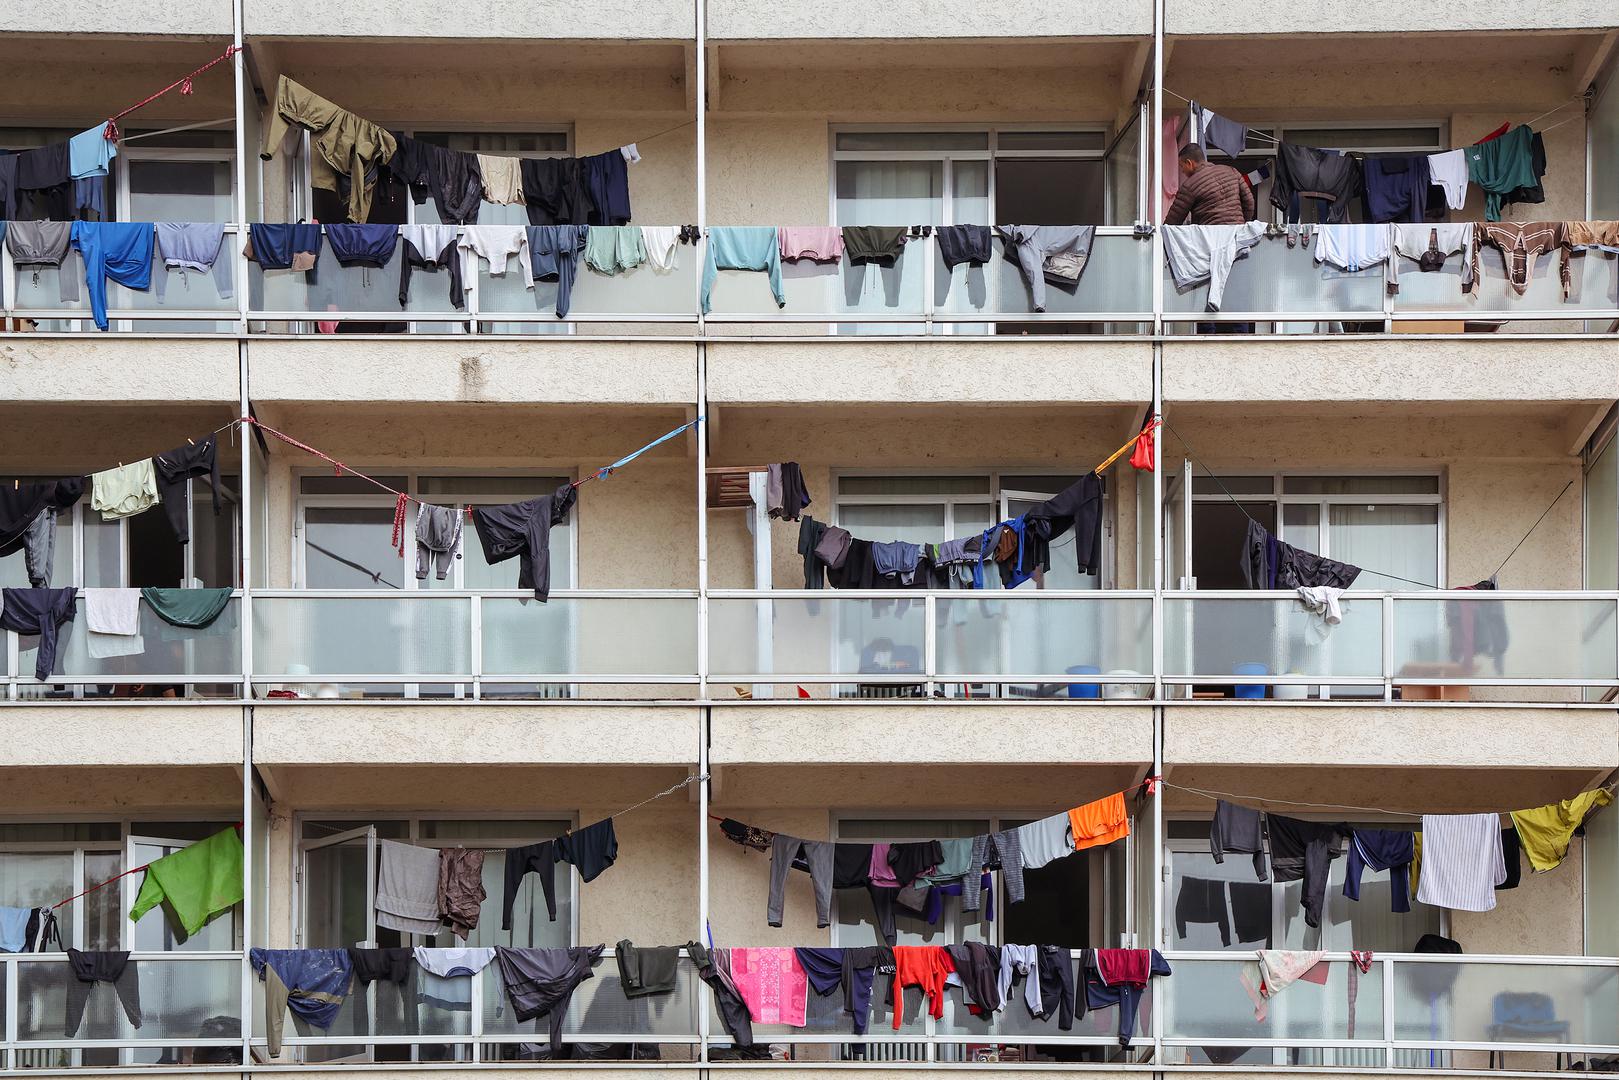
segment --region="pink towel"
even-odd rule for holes
[[[780,226],[778,230],[780,255],[784,259],[791,260],[808,259],[815,262],[836,262],[841,258],[844,250],[840,229],[836,227],[798,227]]]
[[[738,992],[747,1006],[753,1023],[803,1027],[806,1023],[808,979],[792,948],[733,948],[731,952],[731,976]]]

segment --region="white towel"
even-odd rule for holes
[[[438,898],[439,854],[437,850],[383,839],[380,843],[378,882],[375,902],[377,926],[406,932],[433,935],[442,929],[438,916]]]
[[[1507,879],[1499,816],[1493,813],[1451,815],[1424,815],[1422,819],[1420,873],[1417,901],[1434,906],[1476,912],[1492,910],[1496,904],[1495,888]]]
[[[641,226],[642,238],[648,261],[657,272],[668,272],[677,266],[677,253],[680,228],[676,226]]]
[[[91,632],[103,634],[133,636],[139,633],[139,618],[141,591],[137,589],[85,588],[78,593],[85,603],[86,625]]]

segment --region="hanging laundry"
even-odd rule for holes
[[[439,909],[439,854],[435,849],[389,840],[381,840],[378,847],[379,867],[374,903],[377,927],[432,937],[440,931]]]
[[[680,241],[681,227],[677,226],[640,226],[642,244],[647,261],[655,271],[666,273],[675,269],[677,265],[676,256]]]
[[[225,224],[193,222],[187,223],[158,222],[155,226],[156,251],[163,263],[164,272],[157,275],[155,291],[160,304],[165,301],[169,272],[179,270],[183,285],[189,288],[188,272],[211,272],[219,299],[232,299],[234,292],[232,259],[224,253]]]
[[[1018,827],[1020,854],[1023,870],[1037,869],[1074,852],[1075,845],[1069,812],[1063,812]]]
[[[1424,220],[1430,184],[1429,155],[1391,155],[1365,158],[1363,165],[1363,179],[1368,217],[1374,223],[1397,222],[1420,222]]]
[[[1373,872],[1390,871],[1391,912],[1406,913],[1410,911],[1410,864],[1415,855],[1413,834],[1406,830],[1355,829],[1349,842],[1343,893],[1346,898],[1359,901],[1362,873],[1369,868]]]
[[[18,274],[31,271],[33,283],[37,285],[40,268],[58,269],[58,298],[65,303],[77,302],[80,295],[78,275],[63,265],[72,247],[71,240],[72,221],[35,221],[13,220],[8,223],[5,241]],[[0,156],[0,162],[7,160]]]
[[[889,847],[887,862],[900,886],[909,886],[926,872],[935,868],[943,858],[942,847],[938,841],[892,843]]]
[[[129,465],[103,471],[91,475],[92,492],[91,509],[101,512],[103,520],[110,521],[130,517],[143,512],[157,504],[159,498],[152,459],[148,458]]]
[[[844,226],[841,231],[841,238],[850,266],[861,266],[871,264],[886,268],[894,267],[902,252],[906,240],[907,226]]]
[[[555,922],[557,918],[555,891],[555,868],[560,859],[555,842],[548,840],[539,843],[506,850],[504,858],[504,883],[502,909],[502,930],[512,930],[513,909],[518,891],[525,876],[530,872],[538,874],[550,922]]]
[[[921,550],[919,545],[901,541],[887,542],[874,542],[871,547],[873,563],[877,574],[886,577],[896,577],[901,585],[910,585],[915,582]]]
[[[779,239],[774,227],[715,227],[709,228],[701,284],[701,312],[707,315],[711,309],[711,292],[719,269],[767,272],[771,291],[779,308],[786,306],[781,277]]]
[[[64,141],[16,153],[16,185],[18,208],[15,218],[23,220],[61,220],[71,218],[71,154],[69,142]]]
[[[1256,878],[1260,881],[1268,881],[1265,857],[1263,825],[1261,813],[1257,810],[1218,800],[1211,824],[1210,843],[1211,855],[1217,864],[1223,863],[1225,853],[1252,854]]]
[[[1619,221],[1564,221],[1563,225],[1567,242],[1571,250],[1579,251],[1590,249],[1598,250],[1611,254],[1619,254]]]
[[[1392,229],[1386,224],[1325,224],[1317,227],[1314,260],[1318,264],[1324,262],[1350,272],[1366,270],[1386,262],[1392,250]]]
[[[1006,1001],[998,988],[1002,962],[1002,952],[1000,948],[974,941],[945,947],[954,970],[947,980],[947,985],[960,984],[973,1015],[986,1016],[1002,1009]]]
[[[1231,946],[1231,927],[1227,909],[1225,881],[1186,876],[1181,879],[1181,885],[1176,897],[1174,916],[1178,939],[1187,940],[1189,925],[1213,924],[1218,929],[1223,947]]]
[[[729,978],[716,965],[714,953],[700,943],[693,941],[687,944],[686,949],[699,978],[710,988],[721,1023],[737,1047],[745,1050],[753,1047],[754,1040],[748,1007]]]
[[[497,950],[491,947],[457,948],[434,948],[417,946],[414,950],[414,957],[422,972],[418,997],[424,1002],[436,1008],[454,1011],[470,1011],[472,996],[471,980],[495,959]]]
[[[587,189],[584,166],[578,158],[549,158],[545,159],[523,159],[520,168],[527,213],[530,224],[536,226],[587,225],[594,204]]]
[[[1246,587],[1253,589],[1296,589],[1302,586],[1327,586],[1340,589],[1349,589],[1361,571],[1359,567],[1323,557],[1282,542],[1256,522],[1250,520],[1247,527],[1241,564]]]
[[[519,263],[520,279],[526,288],[533,289],[533,276],[525,225],[467,225],[463,227],[460,243],[462,261],[461,274],[464,289],[468,291],[474,288],[478,279],[478,259],[488,260],[490,276],[505,276],[511,255],[516,255]]]
[[[1025,894],[1021,853],[1017,833],[1015,829],[974,837],[972,843],[971,868],[963,879],[962,911],[978,911],[980,904],[980,879],[976,871],[982,868],[999,868],[1002,872],[1008,901],[1013,903],[1022,902]]]
[[[29,951],[28,925],[35,916],[38,909],[17,907],[0,906],[0,952],[15,953]]]
[[[1571,838],[1596,808],[1610,805],[1614,800],[1608,791],[1599,788],[1582,793],[1574,798],[1532,809],[1513,811],[1510,815],[1524,851],[1528,856],[1532,871],[1543,872],[1556,868],[1567,855]]]
[[[1316,617],[1310,624],[1309,637],[1314,645],[1326,641],[1333,628],[1343,622],[1343,604],[1341,600],[1344,589],[1325,586],[1300,586],[1297,590],[1300,602],[1305,610]]]
[[[1171,976],[1172,970],[1158,950],[1087,950],[1083,954],[1081,965],[1087,1007],[1091,1010],[1115,1005],[1119,1006],[1118,1037],[1120,1046],[1128,1049],[1134,1036],[1140,998],[1151,978]],[[1144,957],[1136,958],[1118,957],[1119,953],[1142,953]],[[1116,954],[1108,959],[1103,954]]]
[[[1302,221],[1301,199],[1317,200],[1325,214],[1319,218],[1323,223],[1342,223],[1347,221],[1352,203],[1362,192],[1363,176],[1359,161],[1338,152],[1283,142],[1278,145],[1275,174],[1270,198],[1273,205],[1284,213],[1288,224]]]
[[[204,629],[212,625],[228,607],[232,591],[230,587],[185,589],[148,587],[141,590],[144,600],[164,622],[177,627],[192,629]]]
[[[518,589],[532,589],[534,598],[543,602],[548,598],[550,585],[550,528],[564,523],[578,493],[571,483],[564,482],[553,494],[518,503],[472,508],[472,519],[486,560],[491,566],[517,556],[519,560]]]
[[[799,466],[795,461],[770,465],[767,470],[767,511],[770,517],[790,521],[798,520],[802,509],[812,503]],[[775,492],[779,492],[779,499],[775,499]]]
[[[152,459],[154,482],[166,515],[179,543],[187,544],[190,538],[189,517],[190,502],[188,481],[195,478],[205,478],[209,481],[214,513],[217,518],[222,510],[220,477],[217,450],[217,434],[211,434],[156,456]]]
[[[481,878],[485,856],[482,850],[457,847],[440,849],[438,853],[438,876],[436,892],[437,918],[464,942],[471,931],[477,929],[482,903],[487,894]]]
[[[40,587],[27,589],[7,588],[0,590],[0,628],[23,635],[39,637],[35,665],[35,678],[45,683],[55,669],[60,627],[75,617],[76,588],[57,589]]]
[[[105,137],[105,124],[97,125],[68,139],[69,174],[73,179],[108,176],[110,160],[117,156],[117,143]]]
[[[264,983],[265,1021],[269,1054],[274,1058],[280,1056],[286,1014],[289,1009],[301,1020],[323,1030],[330,1028],[351,988],[353,971],[347,949],[268,949],[255,947],[249,950],[249,963]]]
[[[465,518],[461,508],[422,504],[418,508],[416,532],[416,579],[425,581],[431,567],[438,581],[445,580],[452,561],[459,558]]]
[[[1477,656],[1484,655],[1492,659],[1498,677],[1504,676],[1504,658],[1511,641],[1504,605],[1491,603],[1475,603],[1464,601],[1454,601],[1443,604],[1451,660],[1469,672],[1474,670]],[[1461,586],[1455,591],[1493,591],[1496,587],[1493,581],[1487,579],[1468,586]]]
[[[1119,792],[1069,810],[1068,815],[1075,851],[1111,844],[1130,835],[1130,823],[1123,793]]]
[[[1162,170],[1162,181],[1154,221],[1160,223],[1164,221],[1165,215],[1177,196],[1182,178],[1179,170],[1168,164],[1178,161],[1179,150],[1190,143],[1192,136],[1190,114],[1177,112],[1163,117],[1160,135],[1160,158],[1167,165]]]
[[[1501,221],[1501,210],[1509,195],[1522,188],[1532,188],[1540,181],[1534,171],[1533,147],[1534,133],[1527,125],[1519,125],[1501,137],[1476,144],[1466,149],[1468,176],[1472,182],[1479,185],[1486,193],[1485,218],[1489,223]]]
[[[1177,289],[1185,290],[1205,283],[1209,286],[1205,309],[1213,313],[1220,310],[1232,265],[1264,237],[1264,225],[1256,221],[1241,225],[1189,225],[1165,226],[1161,229],[1167,262]]]
[[[138,966],[130,961],[129,951],[84,951],[68,948],[67,961],[74,979],[67,983],[65,1036],[72,1039],[77,1035],[92,992],[98,983],[106,983],[115,990],[129,1024],[136,1029],[142,1028],[143,1016],[139,992]]]
[[[958,265],[965,263],[971,266],[982,266],[991,260],[993,231],[987,225],[950,225],[935,227],[935,235],[940,256],[947,270],[952,270]]]
[[[1506,870],[1498,814],[1422,815],[1422,865],[1416,898],[1422,903],[1464,911],[1488,911],[1495,907],[1495,888],[1506,880]]]
[[[1467,155],[1465,150],[1459,148],[1427,156],[1430,183],[1443,189],[1446,203],[1450,210],[1462,210],[1465,204],[1469,179]]]
[[[803,1027],[806,1021],[808,979],[792,948],[735,948],[730,951],[731,965],[730,974],[739,995],[747,1006],[752,1022]]]
[[[827,526],[824,532],[813,548],[814,555],[827,566],[834,569],[841,568],[847,556],[852,538],[848,531],[836,526]],[[813,521],[807,517],[803,520]]]
[[[529,226],[527,232],[534,281],[556,281],[558,286],[555,312],[558,317],[566,317],[571,307],[571,291],[576,278],[579,257],[586,248],[589,227],[581,225],[558,225],[554,226]]]
[[[1501,836],[1504,860],[1506,867],[1506,876],[1503,882],[1495,887],[1497,892],[1518,888],[1521,883],[1522,871],[1522,845],[1516,826],[1503,829]]]
[[[841,260],[844,250],[842,231],[836,227],[809,227],[779,226],[778,234],[781,259],[792,261],[806,260],[817,263],[835,263]]]
[[[289,270],[305,272],[308,284],[313,285],[317,279],[316,266],[324,240],[322,228],[317,224],[279,224],[253,223],[249,226],[249,237],[245,252],[247,258],[258,263],[263,270]]]
[[[397,244],[399,233],[398,226],[389,224],[332,224],[325,227],[328,242],[339,265],[346,269],[357,267],[363,269],[362,286],[369,286],[369,270],[383,268],[392,257]]]
[[[632,217],[628,184],[627,160],[619,148],[580,159],[585,188],[593,205],[586,222],[590,225],[621,226],[629,223]]]
[[[767,903],[767,925],[780,928],[783,924],[784,897],[786,881],[795,859],[802,857],[809,867],[817,910],[817,928],[830,926],[831,898],[833,883],[833,846],[830,842],[808,841],[776,832],[772,841],[769,893]]]
[[[189,938],[215,917],[231,909],[244,900],[244,851],[240,835],[235,827],[230,827],[152,862],[145,869],[145,876],[129,915],[130,921],[137,921],[154,907],[164,903]]]
[[[1095,226],[1004,225],[996,227],[1005,244],[1005,258],[1018,263],[1030,292],[1032,310],[1037,313],[1046,311],[1046,284],[1053,284],[1073,293],[1094,249]]]
[[[1348,826],[1305,821],[1271,813],[1266,816],[1270,843],[1271,865],[1276,882],[1303,881],[1300,904],[1308,927],[1320,927],[1330,869],[1330,861],[1342,855],[1342,840],[1349,833]]]
[[[1138,470],[1151,472],[1155,470],[1154,447],[1154,430],[1157,425],[1155,421],[1144,428],[1136,439],[1134,448],[1129,459],[1129,464]]]
[[[61,480],[0,483],[0,556],[11,555],[21,548],[25,553],[26,571],[30,584],[37,588],[50,587],[56,532],[55,524],[56,512],[71,507],[83,494],[84,478],[65,478]]]
[[[730,818],[721,820],[720,826],[722,833],[729,839],[740,846],[766,853],[770,853],[775,833],[742,823]],[[840,849],[857,845],[839,844]]]
[[[92,660],[144,653],[144,642],[140,635],[140,609],[141,593],[139,589],[86,588],[79,591],[84,603],[88,634],[87,651]]]
[[[568,1008],[575,989],[582,982],[595,976],[592,967],[605,949],[603,944],[593,946],[564,948],[518,948],[496,947],[496,958],[514,1018],[519,1023],[548,1016],[549,1045],[553,1059],[560,1057],[563,1049],[562,1034]]]
[[[1068,948],[1048,945],[1039,946],[1038,974],[1042,1003],[1042,1007],[1038,1015],[1042,1021],[1049,1021],[1053,1015],[1057,1015],[1059,1031],[1071,1031],[1079,1005],[1072,958]]]
[[[1479,253],[1487,243],[1501,251],[1507,282],[1520,297],[1527,292],[1539,255],[1556,250],[1560,253],[1559,269],[1562,300],[1567,301],[1571,292],[1570,249],[1568,235],[1561,222],[1530,222],[1526,223],[1476,223],[1472,254],[1472,279],[1482,280],[1479,269]]]
[[[1350,950],[1351,961],[1347,973],[1347,1000],[1346,1037],[1352,1040],[1355,1036],[1356,1024],[1356,1005],[1358,996],[1359,976],[1369,973],[1374,958],[1371,950]]]
[[[1423,273],[1435,272],[1441,269],[1449,255],[1461,253],[1461,288],[1464,293],[1472,291],[1477,262],[1472,258],[1476,231],[1473,223],[1429,225],[1397,224],[1393,226],[1393,254],[1416,262]],[[1388,290],[1391,294],[1399,292],[1399,258],[1391,257],[1389,261]]]
[[[1547,160],[1543,137],[1540,132],[1536,132],[1531,136],[1530,169],[1535,181],[1530,184],[1525,184],[1507,193],[1503,198],[1504,205],[1528,204],[1540,204],[1546,202],[1543,179],[1547,166]]]
[[[1031,1016],[1039,1016],[1043,1006],[1039,975],[1039,951],[1036,945],[1007,944],[1000,947],[1000,962],[996,985],[996,994],[1003,1007],[1011,999],[1016,981],[1021,977],[1024,981],[1024,998]]]
[[[943,1017],[944,1009],[944,987],[947,976],[954,972],[954,966],[945,950],[939,946],[899,946],[894,948],[895,964],[892,1004],[893,1029],[901,1028],[903,1012],[903,990],[909,986],[921,987],[927,1003],[928,1015],[937,1020]]]
[[[151,223],[133,222],[80,222],[72,223],[70,236],[73,247],[79,251],[83,260],[93,319],[98,329],[107,330],[109,325],[106,309],[108,279],[133,290],[147,290],[151,283],[155,233]]]
[[[464,289],[461,277],[461,260],[459,256],[459,229],[452,225],[403,225],[398,227],[401,245],[399,301],[402,308],[408,304],[410,281],[414,270],[419,269],[434,273],[441,269],[448,270],[450,304],[452,308],[460,309],[464,303]],[[530,241],[531,259],[534,247],[531,235]]]
[[[284,75],[280,75],[260,154],[262,160],[271,160],[293,125],[311,132],[310,182],[314,188],[331,191],[346,199],[348,219],[352,222],[368,222],[378,167],[391,161],[398,147],[392,133],[320,97]]]
[[[630,226],[593,226],[588,228],[584,251],[585,264],[597,272],[610,275],[628,272],[647,260],[640,227]]]
[[[474,154],[482,183],[482,200],[499,205],[526,205],[521,179],[521,160],[515,157],[484,154]]]
[[[105,177],[89,177],[72,181],[72,208],[77,218],[88,221],[102,221],[107,219],[106,208],[106,190],[108,182]]]
[[[414,964],[414,950],[409,947],[379,948],[362,948],[348,947],[347,952],[355,978],[364,986],[380,981],[388,982],[402,987],[410,977]]]
[[[432,195],[440,222],[446,225],[469,225],[477,222],[483,197],[483,179],[480,172],[477,155],[417,140],[398,132],[390,132],[396,148],[387,159],[385,190],[390,201],[397,197],[397,187],[407,185],[411,199],[419,207]]]
[[[1234,160],[1242,156],[1245,152],[1248,133],[1248,127],[1204,108],[1194,101],[1191,105],[1195,126],[1195,140],[1206,150],[1212,146]]]
[[[657,994],[672,993],[678,988],[679,948],[674,946],[660,947],[637,947],[627,938],[616,943],[615,951],[624,997],[631,999]]]
[[[1070,529],[1074,530],[1077,567],[1080,572],[1094,577],[1100,573],[1103,547],[1101,535],[1103,514],[1104,484],[1096,472],[1090,472],[1050,499],[1028,511],[1024,516],[1026,521],[1034,524],[1036,533],[1044,543],[1057,539]]]
[[[581,881],[587,883],[595,879],[616,861],[618,846],[612,818],[605,818],[589,826],[567,833],[556,841],[559,859],[571,864],[579,872]]]
[[[1268,1018],[1268,1002],[1299,979],[1325,984],[1327,971],[1323,965],[1317,974],[1311,974],[1321,963],[1325,954],[1322,950],[1304,951],[1258,950],[1255,962],[1244,965],[1239,977],[1253,1003],[1256,1022],[1262,1023]]]

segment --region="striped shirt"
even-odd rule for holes
[[[1571,291],[1570,250],[1564,223],[1543,221],[1523,223],[1486,222],[1476,224],[1476,237],[1472,254],[1474,280],[1479,281],[1478,264],[1480,250],[1486,243],[1495,246],[1501,252],[1508,282],[1518,295],[1525,294],[1533,275],[1536,261],[1541,254],[1560,249],[1560,278],[1563,301],[1568,300]]]
[[[1254,194],[1242,174],[1230,166],[1204,163],[1188,177],[1184,178],[1164,220],[1166,224],[1223,225],[1242,224],[1255,218]]]
[[[1457,910],[1483,912],[1495,908],[1495,887],[1506,881],[1506,865],[1502,846],[1499,814],[1487,813],[1458,815],[1424,815],[1422,819],[1421,850],[1422,861],[1417,898],[1420,903]]]

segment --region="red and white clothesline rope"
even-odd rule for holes
[[[234,44],[226,47],[221,55],[140,101],[108,118],[103,129],[103,135],[107,140],[116,142],[120,137],[117,121],[160,98],[173,90],[178,89],[182,95],[191,95],[193,91],[193,79],[234,56],[240,49]]]

